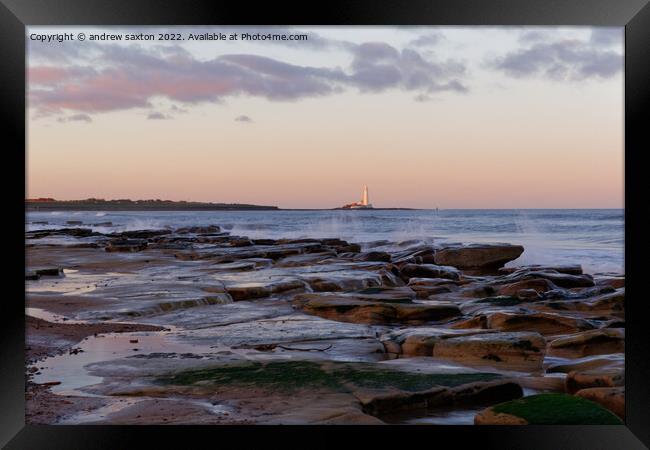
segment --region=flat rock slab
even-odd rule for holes
[[[294,291],[299,290],[304,291],[306,288],[306,283],[298,279],[285,279],[264,283],[240,283],[230,284],[226,286],[226,290],[234,301],[248,300],[268,297],[273,294],[277,294],[289,291]]]
[[[385,348],[387,353],[397,356],[405,356],[412,357],[425,356],[432,357],[434,346],[442,339],[465,336],[482,333],[490,333],[494,330],[478,329],[469,329],[457,330],[439,327],[412,327],[391,331],[379,337]]]
[[[408,323],[424,323],[444,320],[460,315],[460,309],[452,303],[431,305],[416,303],[388,302],[355,299],[343,297],[332,297],[314,298],[307,301],[301,306],[304,312],[333,320],[347,322],[373,324]]]
[[[406,264],[400,268],[400,274],[404,279],[419,278],[432,278],[437,279],[442,278],[454,280],[460,280],[460,273],[456,268],[444,265],[424,264]]]
[[[458,247],[445,248],[435,252],[434,257],[435,263],[440,265],[451,266],[462,269],[498,268],[508,262],[516,259],[523,253],[524,249],[521,245],[499,244],[477,244]]]
[[[551,356],[559,356],[572,358],[603,354],[622,353],[625,351],[625,329],[621,328],[602,328],[604,329],[591,330],[562,337],[549,342],[547,350],[547,354]]]
[[[595,286],[593,278],[588,274],[576,275],[562,273],[550,270],[541,271],[529,270],[525,270],[523,271],[514,273],[505,277],[503,281],[516,281],[528,279],[534,279],[538,278],[547,279],[555,285],[562,288],[578,288],[591,287]]]
[[[498,312],[488,316],[487,321],[487,327],[493,329],[504,331],[533,331],[545,335],[554,335],[564,333],[570,333],[579,330],[586,330],[593,329],[594,325],[583,319],[542,312],[534,313],[516,313]]]
[[[572,371],[582,371],[602,368],[611,369],[609,368],[624,369],[625,365],[625,357],[624,353],[619,353],[617,354],[613,354],[589,356],[581,358],[556,362],[547,365],[545,370],[549,373],[559,372],[564,373],[568,373]]]
[[[514,332],[512,333],[498,333],[476,334],[469,336],[455,337],[441,340],[434,345],[433,356],[437,358],[444,358],[462,362],[489,365],[497,367],[502,366],[525,367],[533,370],[541,368],[545,352],[546,341],[540,334],[532,332]]]

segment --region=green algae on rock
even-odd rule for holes
[[[302,361],[270,362],[266,363],[254,362],[245,364],[227,365],[213,368],[182,372],[158,379],[160,383],[180,385],[252,385],[262,388],[281,390],[294,390],[304,388],[327,388],[346,391],[354,388],[377,389],[398,389],[411,392],[429,389],[435,386],[453,387],[480,381],[492,381],[502,377],[498,374],[478,372],[474,373],[442,374],[413,373],[376,367],[370,364],[321,362],[316,362]]]
[[[549,393],[530,396],[496,405],[488,409],[497,414],[504,414],[517,417],[525,420],[527,424],[542,425],[615,425],[624,424],[617,416],[600,405],[587,399],[566,394]]]

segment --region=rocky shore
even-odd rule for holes
[[[353,243],[338,239],[252,239],[212,226],[102,233],[83,227],[26,231],[27,419],[29,423],[198,424],[374,424],[397,423],[552,424],[615,424],[624,419],[625,280],[623,274],[586,274],[580,265],[516,266],[524,247],[510,244],[431,244],[418,241]]]

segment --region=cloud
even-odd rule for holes
[[[565,39],[553,42],[537,41],[530,45],[496,58],[488,63],[490,67],[502,71],[508,75],[518,78],[529,77],[541,77],[553,80],[564,80],[579,81],[589,79],[607,79],[617,74],[623,69],[623,54],[612,50],[604,50],[587,42],[575,39]]]
[[[398,87],[406,91],[418,90],[424,92],[448,91],[465,92],[469,89],[458,80],[464,73],[466,68],[456,61],[449,61],[434,63],[426,60],[416,51],[408,48],[400,51],[387,44],[378,42],[360,44],[354,51],[354,58],[352,62],[353,73],[350,77],[361,91],[381,91],[386,89]]]
[[[385,43],[373,42],[361,44],[346,43],[346,50],[354,56],[349,67],[321,67],[294,64],[269,57],[251,54],[225,54],[206,60],[197,58],[181,46],[128,46],[105,44],[88,46],[92,57],[87,60],[75,60],[74,64],[37,63],[29,67],[29,102],[38,115],[59,114],[69,111],[89,114],[137,108],[151,108],[153,98],[163,98],[186,107],[191,104],[202,102],[221,102],[228,97],[241,96],[261,97],[273,101],[294,101],[306,98],[329,96],[352,89],[368,93],[394,89],[424,93],[443,91],[467,92],[462,79],[466,67],[455,61],[429,61],[413,49],[399,50]]]
[[[248,123],[252,123],[253,121],[254,120],[250,117],[246,115],[241,115],[237,117],[234,120],[238,122]]]
[[[57,121],[62,122],[60,123],[71,122],[80,122],[91,123],[92,119],[89,115],[81,113],[82,114],[76,114],[65,117],[58,118]]]
[[[437,32],[433,32],[435,33],[424,34],[413,40],[409,42],[408,46],[419,47],[431,46],[432,45],[437,44],[444,39],[444,34]]]
[[[172,118],[171,116],[155,111],[154,112],[150,112],[147,116],[148,121],[149,120],[167,120]]]
[[[170,110],[175,113],[184,114],[182,113],[187,113],[188,111],[187,109],[181,108],[174,104],[172,106],[171,104]]]
[[[614,45],[621,45],[623,41],[623,28],[597,27],[592,30],[590,41],[592,44],[605,46]]]

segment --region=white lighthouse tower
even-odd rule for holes
[[[364,188],[361,201],[348,204],[340,208],[343,209],[371,209],[374,207],[370,204],[369,199],[368,186],[364,184]]]

